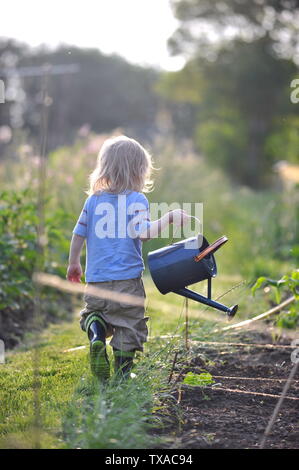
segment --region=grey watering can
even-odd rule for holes
[[[227,237],[223,236],[211,245],[208,242],[202,235],[184,240],[151,252],[148,255],[148,263],[150,272],[154,283],[159,291],[163,294],[173,292],[206,305],[224,312],[231,318],[237,313],[238,305],[228,307],[211,299],[211,279],[217,275],[217,268],[214,254],[222,245],[228,241]],[[187,286],[204,280],[208,281],[208,293],[206,297],[195,292],[187,288]]]

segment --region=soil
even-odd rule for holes
[[[197,343],[191,344],[195,351],[191,354],[192,359],[175,368],[172,380],[174,387],[172,393],[172,400],[168,400],[166,407],[167,411],[162,412],[161,417],[166,427],[158,433],[166,436],[166,443],[163,448],[201,449],[206,448],[252,449],[259,448],[265,430],[291,370],[294,365],[291,360],[291,353],[294,348],[282,348],[284,344],[290,346],[290,341],[283,341],[272,346],[271,336],[251,333],[249,337],[238,338],[237,342],[260,344],[263,346],[219,345]],[[270,434],[265,443],[264,448],[299,449],[299,375],[298,370],[287,393],[287,397],[284,401]],[[190,371],[199,374],[207,370],[213,377],[214,384],[203,387],[182,385],[185,374]]]
[[[47,293],[42,295],[42,299],[41,304],[37,307],[41,310],[37,313],[34,309],[34,303],[32,299],[27,301],[22,301],[22,307],[16,308],[6,307],[0,311],[0,340],[4,341],[6,351],[12,349],[21,345],[26,332],[36,333],[46,327],[51,323],[56,323],[68,320],[72,318],[73,308],[69,308],[73,305],[74,300],[67,294],[59,292],[52,296]]]

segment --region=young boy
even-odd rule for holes
[[[143,344],[147,339],[148,332],[146,323],[148,318],[144,316],[144,303],[145,293],[142,280],[144,265],[142,257],[142,242],[159,235],[167,225],[174,222],[182,226],[190,217],[182,210],[170,211],[158,220],[150,222],[149,203],[143,192],[151,186],[150,175],[152,168],[151,156],[137,141],[124,136],[120,136],[106,140],[98,156],[97,166],[90,176],[90,186],[84,206],[73,232],[70,250],[67,279],[74,282],[80,282],[82,274],[80,255],[84,243],[86,239],[87,257],[85,275],[88,288],[84,297],[86,304],[81,313],[80,326],[87,333],[90,341],[90,361],[92,373],[100,379],[108,379],[110,375],[110,367],[106,350],[106,337],[112,336],[110,344],[113,348],[115,363],[115,370],[125,376],[129,374],[132,367],[135,350],[143,351]],[[120,301],[95,296],[88,292],[89,286],[96,287],[117,293]],[[135,296],[136,302],[123,301],[123,293]]]

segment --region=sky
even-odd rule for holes
[[[85,0],[81,2],[72,0],[10,0],[1,3],[1,22],[0,35],[20,40],[33,46],[44,44],[54,47],[61,43],[86,47],[94,47],[106,54],[116,53],[122,56],[130,62],[142,65],[149,65],[168,70],[179,70],[185,62],[182,57],[171,57],[167,50],[167,40],[178,26],[178,22],[173,16],[168,0]]]

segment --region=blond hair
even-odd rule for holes
[[[114,193],[121,193],[128,190],[142,192],[140,191],[148,192],[152,187],[152,181],[150,180],[151,170],[153,169],[151,155],[135,140],[126,136],[120,136],[107,139],[104,143],[99,153],[95,170],[89,175],[89,189],[86,194],[92,195],[100,191],[106,191]]]

